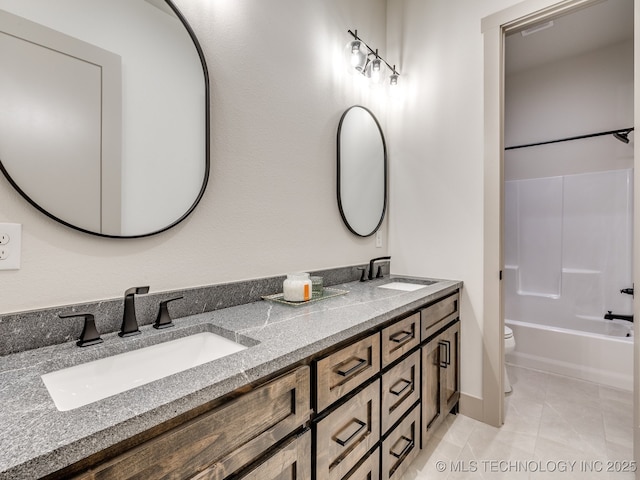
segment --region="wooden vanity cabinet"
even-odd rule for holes
[[[161,434],[118,455],[93,466],[88,459],[67,472],[85,471],[79,478],[89,480],[141,478],[149,479],[252,480],[398,480],[450,411],[456,408],[459,398],[459,367],[460,325],[458,311],[459,295],[457,291],[397,320],[388,322],[381,328],[329,351],[324,355],[290,371],[177,426],[175,419]],[[51,478],[70,478],[65,473]]]
[[[456,408],[459,398],[459,350],[460,334],[459,311],[459,291],[437,300],[410,315],[388,323],[378,331],[322,357],[314,362],[316,382],[316,418],[312,421],[314,466],[312,480],[398,480],[428,441],[429,437],[444,419],[447,413]]]
[[[306,424],[310,418],[310,370],[308,366],[301,366],[218,407],[168,431],[106,462],[92,468],[79,478],[87,480],[143,478],[147,479],[192,478],[200,480],[224,480],[244,467],[256,461],[275,445]],[[275,453],[283,469],[282,476],[273,475],[272,478],[288,478],[284,472],[290,466],[303,472],[310,470],[298,461],[311,456],[309,441],[304,439]],[[262,469],[272,472],[277,468],[278,460],[267,460]],[[246,478],[267,478],[271,477],[253,477],[249,473]]]
[[[444,421],[446,414],[456,407],[460,397],[459,382],[459,356],[460,334],[460,322],[456,321],[446,329],[430,340],[422,347],[422,446],[426,445],[434,430]]]

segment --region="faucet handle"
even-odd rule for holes
[[[361,282],[365,282],[367,280],[366,275],[366,267],[357,267],[357,269],[361,271],[361,276],[359,281]]]
[[[169,299],[160,302],[160,308],[155,322],[153,328],[157,329],[161,329],[174,326],[168,310],[167,303],[184,298],[183,296],[180,296]]]
[[[147,294],[149,291],[150,287],[148,286],[144,286],[140,287],[132,287],[126,290],[124,294],[126,296],[138,294]]]
[[[58,318],[65,318],[84,317],[84,326],[80,338],[76,343],[77,346],[82,347],[95,345],[103,342],[96,328],[94,315],[89,313],[80,313],[76,314],[60,314]]]

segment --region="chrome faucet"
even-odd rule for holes
[[[389,260],[392,258],[389,256],[383,256],[385,257],[380,257],[370,260],[369,265],[368,280],[370,280],[374,279],[373,273],[374,263],[381,260]],[[375,278],[381,278],[383,277],[381,269],[381,267],[379,267],[377,274]]]
[[[135,310],[135,294],[146,294],[149,290],[149,286],[144,287],[133,287],[125,291],[123,320],[121,330],[118,335],[121,337],[126,337],[140,334],[140,329],[139,331]]]

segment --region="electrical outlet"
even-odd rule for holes
[[[8,223],[0,223],[0,270],[15,270],[20,269],[21,251],[21,239],[22,225],[20,224]]]
[[[376,248],[381,248],[383,245],[382,234],[380,230],[379,229],[376,233],[375,244]]]

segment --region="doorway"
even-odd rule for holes
[[[504,336],[503,287],[502,277],[504,261],[503,249],[504,187],[505,160],[504,155],[505,140],[504,105],[505,58],[504,53],[505,39],[507,35],[534,27],[559,17],[599,3],[589,0],[568,0],[563,2],[539,0],[527,0],[482,20],[485,49],[485,212],[484,250],[485,254],[484,275],[485,362],[483,380],[484,419],[490,424],[501,425],[504,419],[503,377],[503,340]],[[638,239],[639,212],[636,195],[633,222],[635,231],[634,238]],[[634,281],[638,275],[640,263],[636,257],[633,272]],[[634,424],[636,453],[638,449],[637,419]],[[634,345],[634,366],[638,363],[638,345]],[[638,385],[638,369],[634,370],[634,384]],[[638,113],[637,102],[633,101],[634,118]],[[636,387],[634,410],[638,408],[638,395]],[[638,79],[634,77],[634,90],[638,91]],[[634,169],[633,177],[637,183],[637,173]],[[633,56],[639,55],[637,47]],[[634,156],[638,154],[633,144]],[[639,16],[637,7],[634,16]]]
[[[632,288],[633,198],[633,76],[633,0],[607,0],[505,35],[504,161],[503,270],[503,308],[506,332],[514,333],[516,348],[506,358],[514,364],[631,391],[633,387]]]

